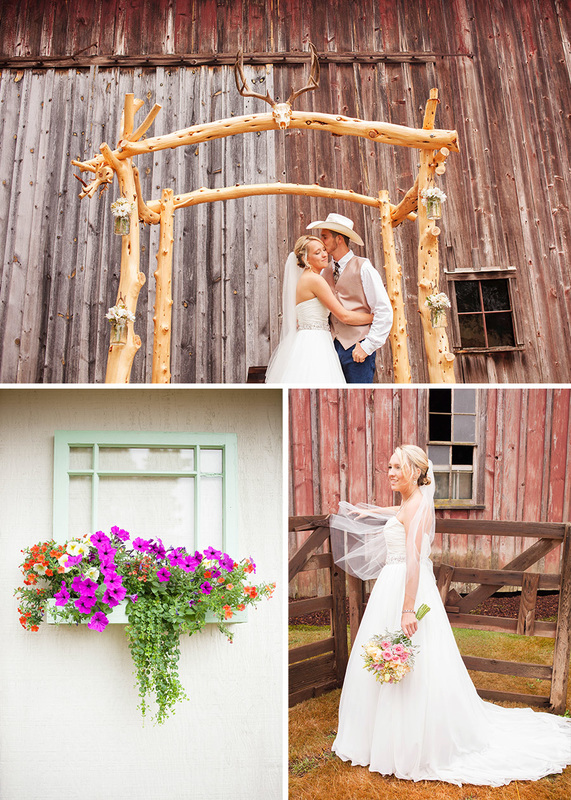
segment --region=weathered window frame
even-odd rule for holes
[[[443,498],[439,499],[435,498],[435,507],[445,509],[485,509],[484,497],[485,453],[486,419],[481,410],[484,399],[479,389],[464,387],[435,387],[427,390],[425,409],[425,432],[426,452],[430,453],[430,446],[451,446],[456,445],[473,447],[472,478],[472,497],[464,499]],[[453,439],[449,440],[431,440],[429,423],[430,409],[430,392],[451,391],[451,413],[454,417],[454,398],[456,394],[468,391],[475,391],[475,442],[457,441]]]
[[[194,512],[192,541],[179,543],[190,548],[202,549],[210,545],[207,531],[200,532],[200,481],[202,476],[222,476],[222,547],[227,552],[236,552],[238,547],[237,482],[238,469],[237,452],[237,435],[232,433],[219,433],[100,431],[54,431],[53,539],[64,541],[77,532],[69,530],[70,476],[91,476],[91,506],[90,515],[92,532],[97,530],[98,490],[100,477],[128,477],[132,476],[161,477],[194,477]],[[154,471],[145,470],[101,469],[98,462],[100,447],[110,448],[173,449],[194,449],[193,469],[181,469]],[[200,455],[204,450],[222,450],[222,471],[218,473],[202,471],[200,467]],[[90,468],[73,469],[70,464],[70,453],[73,447],[82,448],[93,447],[93,456]]]
[[[521,334],[521,326],[519,322],[516,279],[517,271],[515,267],[510,266],[505,268],[499,267],[490,267],[477,270],[466,270],[444,271],[446,280],[452,284],[448,292],[451,302],[452,338],[453,352],[460,354],[470,354],[520,351],[524,349],[524,343]],[[515,345],[503,345],[496,347],[466,347],[462,345],[455,287],[455,283],[459,281],[476,281],[480,282],[486,280],[506,280],[510,304],[509,312],[511,315]]]

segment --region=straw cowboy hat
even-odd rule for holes
[[[364,242],[353,230],[354,224],[352,220],[342,215],[335,213],[329,213],[326,220],[313,222],[307,226],[308,231],[317,228],[330,230],[344,235],[359,245],[363,246]]]

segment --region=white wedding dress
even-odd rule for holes
[[[341,385],[346,383],[334,345],[329,326],[329,310],[315,297],[300,303],[296,306],[296,315],[297,329],[286,341],[282,340],[269,365],[266,377],[266,383],[285,384],[301,384],[311,386]]]
[[[478,695],[462,660],[437,588],[429,558],[429,537],[424,537],[420,555],[419,578],[415,609],[425,602],[432,609],[419,623],[412,643],[419,645],[413,670],[399,684],[383,685],[363,668],[362,645],[375,634],[400,630],[406,571],[405,531],[402,524],[393,516],[383,527],[388,557],[371,593],[350,657],[340,702],[338,734],[331,749],[341,758],[355,765],[368,766],[369,770],[410,780],[438,780],[460,785],[465,783],[498,786],[517,780],[536,780],[549,774],[561,772],[571,761],[571,720],[530,709],[508,709],[483,701]]]

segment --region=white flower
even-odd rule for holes
[[[113,216],[118,217],[127,217],[135,208],[135,203],[126,199],[125,197],[121,197],[115,201],[111,205],[111,209]]]
[[[89,569],[85,572],[86,579],[87,578],[95,582],[98,578],[100,573],[98,569],[94,567],[93,567]]]
[[[58,562],[60,566],[64,567],[64,572],[68,572],[72,569],[71,568],[66,566],[69,555],[68,553],[65,553],[57,559]]]
[[[37,563],[34,566],[34,570],[37,574],[41,576],[45,575],[47,568],[47,566],[43,564]]]
[[[114,324],[124,325],[128,321],[135,321],[135,315],[130,311],[129,311],[125,305],[120,303],[110,308],[105,316],[108,319]]]
[[[421,195],[421,201],[424,206],[426,206],[428,200],[439,200],[443,203],[447,198],[446,194],[438,187],[433,186],[422,190]]]
[[[440,292],[430,295],[428,295],[425,300],[425,305],[430,308],[441,311],[447,308],[450,308],[451,306],[450,300],[444,292]]]

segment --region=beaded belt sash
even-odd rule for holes
[[[297,330],[321,330],[330,331],[329,323],[326,321],[319,321],[314,322],[306,322],[297,324]]]
[[[394,554],[392,555],[388,555],[385,563],[388,564],[406,563],[406,554]],[[430,558],[422,557],[419,562],[428,566],[432,566],[432,562]]]

